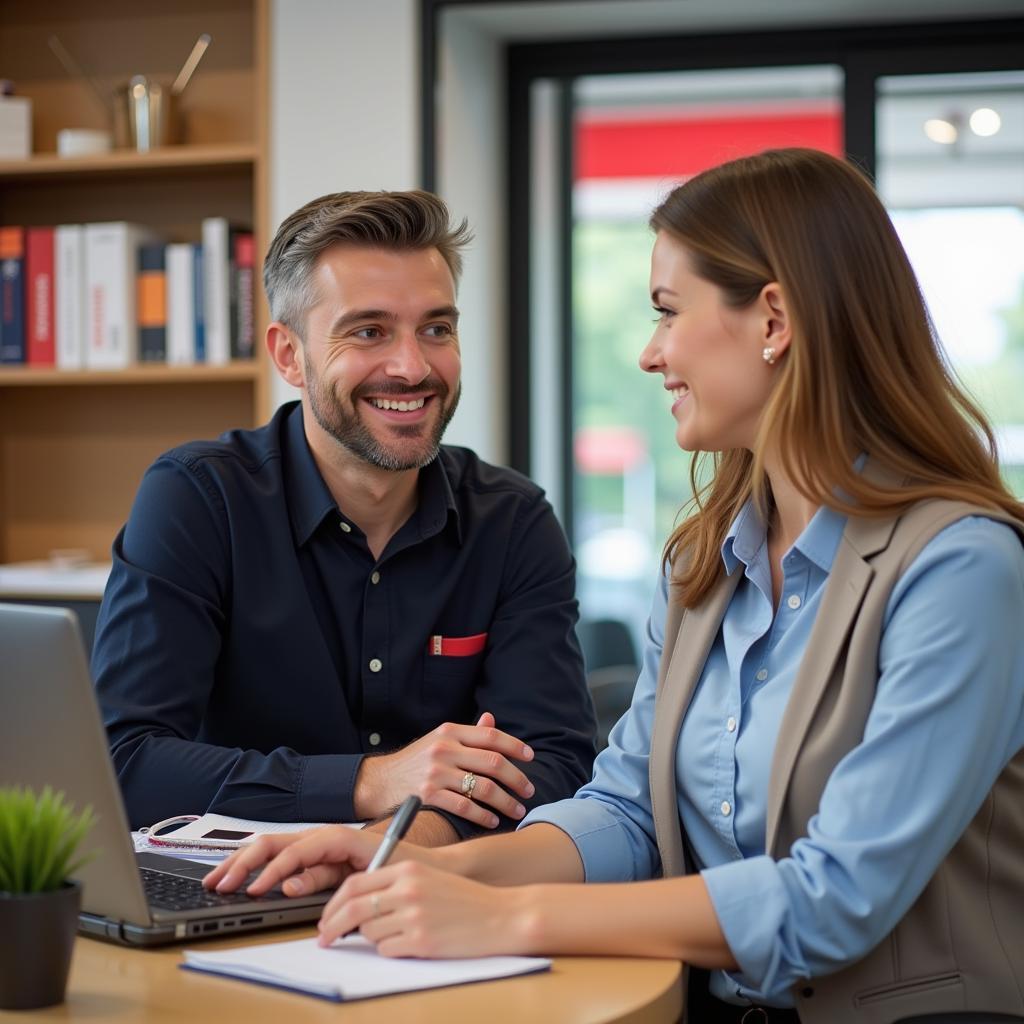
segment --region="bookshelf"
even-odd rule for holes
[[[5,0],[0,6],[0,68],[33,103],[33,156],[23,161],[0,160],[0,224],[27,226],[126,220],[151,226],[170,242],[199,242],[201,219],[217,215],[253,228],[258,255],[267,246],[267,129],[268,0],[91,0],[87,5],[74,0]],[[256,359],[219,366],[140,365],[112,371],[0,367],[0,563],[46,558],[53,549],[82,548],[92,560],[107,559],[111,542],[126,518],[142,472],[161,451],[188,439],[214,436],[231,427],[258,425],[270,414],[270,366],[260,344],[268,313],[260,289],[256,288]],[[184,142],[145,153],[124,150],[67,159],[56,155],[56,132],[65,127],[110,130],[110,120],[85,83],[69,78],[48,47],[47,38],[55,33],[101,90],[109,95],[136,73],[169,84],[202,31],[213,40],[180,102]]]

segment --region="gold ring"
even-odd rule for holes
[[[380,894],[375,892],[371,896],[371,900],[372,916],[375,918],[379,917],[381,913],[380,904]]]
[[[462,794],[472,800],[477,779],[473,772],[466,772],[462,779],[461,788]]]

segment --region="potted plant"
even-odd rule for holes
[[[48,786],[38,795],[28,788],[0,787],[0,1009],[29,1009],[63,1002],[80,904],[81,886],[70,877],[88,860],[88,856],[75,859],[77,848],[95,821],[90,807],[77,815],[61,793],[54,793]]]

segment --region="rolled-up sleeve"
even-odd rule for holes
[[[833,972],[867,954],[904,916],[975,815],[1006,763],[1024,744],[1024,649],[1020,629],[1024,618],[1024,553],[1013,530],[976,516],[949,526],[926,546],[895,587],[887,607],[880,650],[877,694],[862,742],[839,762],[825,786],[819,809],[787,857],[775,861],[765,855],[705,869],[702,873],[723,931],[741,970],[731,976],[744,996],[783,1001],[798,980]]]

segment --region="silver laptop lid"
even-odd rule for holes
[[[0,779],[4,785],[28,785],[39,791],[45,784],[63,792],[78,810],[91,805],[98,820],[83,843],[82,851],[97,851],[96,855],[78,874],[84,886],[82,911],[147,926],[152,921],[140,880],[120,792],[109,755],[106,734],[102,726],[76,620],[68,609],[0,604]]]

